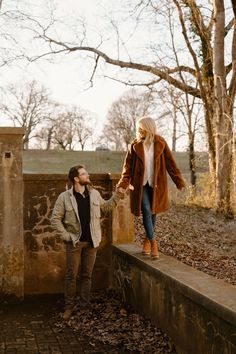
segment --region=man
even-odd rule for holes
[[[116,206],[119,198],[119,193],[115,193],[109,200],[105,201],[101,196],[99,192],[90,185],[91,184],[88,173],[83,165],[78,165],[71,168],[69,171],[68,177],[73,185],[70,189],[60,194],[56,202],[52,213],[51,222],[52,226],[66,243],[66,264],[65,287],[65,309],[63,317],[66,321],[71,317],[75,303],[76,287],[76,282],[79,268],[80,266],[80,277],[79,306],[84,307],[89,306],[92,273],[96,257],[97,249],[101,240],[101,235],[100,214],[101,210],[108,211]]]

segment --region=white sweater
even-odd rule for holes
[[[145,163],[144,179],[143,184],[144,185],[148,182],[150,186],[154,187],[153,186],[154,167],[154,143],[152,143],[148,149],[146,145],[147,144],[143,144],[144,147]]]

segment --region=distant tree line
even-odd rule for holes
[[[52,100],[48,90],[34,80],[25,84],[11,85],[3,91],[0,107],[1,114],[13,122],[14,126],[19,126],[24,128],[25,132],[23,139],[24,150],[33,146],[43,149],[84,150],[86,144],[93,134],[92,122],[93,118],[89,112],[77,106],[68,107]],[[29,143],[34,142],[33,145]]]

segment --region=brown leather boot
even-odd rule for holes
[[[67,309],[64,311],[63,318],[63,319],[67,321],[71,318],[73,310],[71,309]]]
[[[151,258],[155,259],[159,258],[159,256],[157,242],[156,240],[150,240],[151,246]]]
[[[151,247],[150,240],[147,238],[145,238],[143,245],[143,247],[142,254],[146,255],[150,255],[151,251]]]

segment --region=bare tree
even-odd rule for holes
[[[19,67],[22,62],[26,63],[25,52],[25,46],[23,42],[26,38],[30,40],[26,33],[25,28],[25,20],[28,16],[23,11],[18,11],[19,5],[19,1],[17,0],[6,1],[0,0],[0,38],[1,42],[0,49],[0,67],[9,67],[16,64],[16,62]],[[20,2],[23,3],[24,1]]]
[[[211,172],[216,182],[216,201],[219,210],[223,209],[230,213],[231,205],[230,187],[232,180],[232,151],[233,107],[236,89],[236,59],[236,34],[236,16],[235,1],[231,0],[231,19],[226,25],[224,0],[213,0],[203,6],[200,0],[174,0],[167,2],[166,6],[174,6],[177,12],[183,38],[186,53],[188,60],[182,56],[182,63],[173,67],[169,57],[160,59],[156,50],[152,51],[156,56],[156,60],[147,55],[143,60],[132,60],[130,54],[127,60],[120,60],[121,54],[119,44],[118,46],[117,57],[109,55],[109,51],[102,50],[102,40],[96,45],[86,45],[86,30],[76,37],[76,42],[64,40],[57,36],[50,35],[48,30],[34,20],[34,24],[38,26],[38,37],[48,44],[48,50],[32,59],[38,59],[46,56],[64,53],[85,52],[93,54],[94,62],[94,67],[91,78],[92,81],[101,59],[113,66],[133,70],[145,74],[141,83],[132,78],[132,84],[151,86],[158,84],[162,80],[190,95],[200,98],[203,103],[208,141]],[[163,8],[164,2],[141,0],[136,7],[136,13],[152,12],[156,18],[160,15],[159,7]],[[227,38],[229,42],[231,37],[231,59],[226,65],[225,60],[225,49],[224,44]],[[181,81],[178,76],[180,72],[192,78],[194,85]],[[229,35],[233,30],[233,36]],[[118,41],[122,37],[118,36]]]
[[[183,132],[177,131],[178,122],[178,118],[179,104],[180,98],[183,93],[181,91],[177,90],[172,86],[167,85],[161,90],[157,90],[157,94],[160,100],[160,104],[164,110],[163,114],[159,117],[158,121],[160,121],[162,125],[166,125],[166,135],[171,132],[171,142],[172,140],[171,149],[174,152],[176,152],[178,139],[183,136]]]
[[[195,139],[199,121],[201,117],[201,105],[198,105],[198,108],[195,102],[196,98],[194,97],[189,97],[189,95],[185,93],[183,98],[182,96],[182,104],[180,103],[178,108],[180,112],[181,112],[187,128],[188,144],[189,164],[190,178],[190,182],[192,186],[196,186],[196,177],[197,179],[196,170],[196,162],[195,143]]]
[[[94,130],[91,126],[92,119],[88,112],[87,112],[74,108],[73,114],[77,117],[76,122],[76,130],[78,143],[80,146],[82,151],[84,150],[85,146],[86,143],[90,140],[91,140]]]
[[[23,140],[23,144],[25,149],[29,148],[29,143],[32,138],[36,137],[36,131],[39,125],[46,121],[48,115],[50,110],[50,105],[49,94],[46,88],[40,85],[35,81],[27,83],[23,86],[19,84],[17,85],[11,85],[6,89],[4,91],[4,96],[3,100],[5,101],[0,104],[0,110],[5,117],[12,121],[15,126],[19,126],[24,128],[25,132]]]
[[[227,87],[227,78],[225,66],[225,13],[224,2],[221,0],[213,0],[214,10],[214,18],[215,26],[214,37],[213,58],[214,80],[214,124],[216,153],[216,189],[217,203],[220,207],[229,209],[230,201],[231,197],[230,190],[233,178],[231,174],[232,170],[233,133],[233,111],[236,88],[236,5],[235,0],[232,0],[232,5],[234,17],[234,29],[232,47],[232,61],[231,65],[232,69],[232,76]]]
[[[78,107],[74,107],[70,108],[57,104],[56,103],[54,112],[48,117],[47,122],[45,122],[45,126],[40,129],[36,137],[45,145],[47,150],[54,148],[58,148],[65,150],[74,150],[80,148],[84,150],[86,143],[91,139],[93,132],[91,125],[92,118],[90,117],[89,113],[85,111]]]
[[[136,90],[132,89],[122,95],[122,97],[113,103],[107,114],[107,121],[104,126],[103,133],[103,137],[107,138],[108,141],[115,143],[115,150],[127,149],[129,143],[134,139],[136,132],[136,123],[139,118],[143,116],[151,114],[154,108],[154,98],[153,94],[149,91],[145,92],[140,92]]]
[[[201,99],[203,103],[208,140],[211,172],[216,182],[216,200],[218,209],[222,208],[230,213],[230,186],[232,179],[231,173],[232,155],[232,137],[233,105],[235,98],[236,82],[235,78],[236,72],[235,59],[236,55],[235,14],[235,1],[232,0],[231,14],[233,19],[226,26],[224,0],[212,0],[212,5],[204,6],[193,0],[172,0],[178,14],[179,23],[187,51],[192,62],[192,67],[182,64],[175,67],[170,67],[168,61],[160,66],[153,62],[146,64],[130,60],[126,61],[111,57],[105,52],[95,47],[84,44],[84,33],[80,44],[72,44],[52,37],[44,29],[40,34],[41,38],[50,45],[48,52],[40,56],[65,52],[86,51],[94,54],[95,65],[92,77],[93,77],[100,59],[111,65],[147,73],[154,77],[145,84],[150,86],[164,80],[184,92]],[[231,58],[230,64],[225,65],[225,54],[224,41],[231,29],[233,29]],[[158,1],[142,0],[136,8],[148,9],[156,13],[158,9]],[[181,72],[191,76],[196,83],[194,86],[183,82],[175,75]],[[213,33],[215,33],[214,40],[212,41]],[[208,10],[210,15],[206,14]]]

